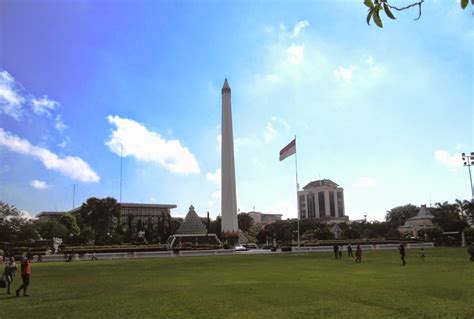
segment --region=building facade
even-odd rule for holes
[[[253,220],[255,224],[265,225],[270,224],[279,220],[281,220],[282,216],[282,214],[270,214],[253,211],[249,211],[248,214]]]
[[[145,226],[151,221],[152,225],[156,225],[161,219],[166,218],[171,218],[170,210],[177,207],[176,205],[166,204],[150,204],[128,203],[122,203],[120,211],[120,222],[122,226],[124,231],[128,228],[129,220],[130,220],[131,225],[136,226],[138,222]],[[116,227],[118,220],[115,219],[113,222]]]
[[[345,215],[344,194],[343,188],[334,182],[328,179],[323,179],[310,182],[302,190],[298,192],[298,210],[300,219],[317,219],[326,222],[332,223],[347,222],[349,218]]]
[[[160,220],[164,218],[171,218],[170,210],[178,206],[170,204],[152,204],[130,203],[122,203],[120,206],[120,219],[113,218],[109,227],[115,229],[118,225],[119,220],[124,231],[128,230],[128,225],[131,224],[134,228],[139,222],[146,227],[151,220],[152,225],[157,225]],[[67,214],[77,215],[80,214],[80,207],[76,207],[76,208],[67,212],[42,212],[36,215],[37,218],[44,221],[54,220],[58,220],[62,215]]]

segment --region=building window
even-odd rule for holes
[[[325,206],[325,200],[324,193],[325,192],[322,191],[318,192],[319,210],[320,215],[321,217],[326,215]]]
[[[337,192],[337,196],[338,210],[338,216],[340,217],[344,216],[343,198],[343,193],[341,192]]]
[[[308,218],[316,218],[315,201],[315,197],[314,193],[310,191],[307,195],[308,205]]]
[[[330,209],[330,213],[331,217],[336,217],[335,202],[335,195],[334,191],[329,191]]]

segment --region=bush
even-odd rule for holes
[[[230,244],[226,243],[224,243],[223,246],[224,249],[231,249],[232,247]]]
[[[281,248],[282,253],[284,250],[285,252],[292,251],[292,247],[290,246],[285,246]]]

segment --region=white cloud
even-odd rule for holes
[[[449,151],[443,150],[436,150],[435,153],[435,159],[440,163],[445,166],[449,168],[458,168],[463,166],[462,155],[459,153],[455,153],[451,155]]]
[[[266,126],[264,134],[264,138],[266,142],[270,142],[274,139],[277,134],[277,132],[273,126],[272,122],[268,122]]]
[[[107,118],[110,124],[114,124],[116,128],[111,134],[109,138],[105,143],[113,153],[120,155],[122,145],[123,149],[123,156],[132,156],[139,160],[147,161],[156,163],[173,173],[185,174],[200,173],[200,169],[197,161],[194,155],[189,151],[187,147],[182,146],[179,140],[167,140],[158,133],[150,131],[143,125],[133,120],[109,115]]]
[[[6,71],[2,71],[0,74],[0,113],[3,113],[19,121],[23,113],[23,103],[25,102],[25,98],[20,94],[16,88],[17,86],[13,77]]]
[[[44,97],[38,99],[34,98],[32,99],[31,103],[35,114],[40,115],[46,114],[47,116],[51,115],[50,111],[54,111],[55,110],[59,107],[59,103],[53,100],[49,99],[47,95],[42,96]]]
[[[36,189],[43,190],[48,188],[49,186],[46,182],[38,180],[32,180],[30,183],[31,186]]]
[[[369,66],[370,67],[371,67],[375,66],[375,62],[373,57],[371,56],[370,56],[365,60],[365,64]]]
[[[351,84],[352,82],[353,70],[354,72],[355,68],[354,66],[350,66],[349,68],[346,68],[342,66],[339,66],[339,68],[333,71],[333,75],[336,80],[341,81],[347,84]]]
[[[0,128],[0,146],[5,147],[11,151],[22,154],[31,156],[38,160],[40,160],[44,166],[48,169],[60,172],[63,175],[82,182],[98,182],[100,179],[98,175],[94,172],[88,164],[78,157],[72,156],[60,157],[47,149],[33,145],[28,141],[3,130],[4,129]]]
[[[293,44],[286,49],[289,63],[297,65],[302,63],[302,62],[304,58],[304,45],[297,45]]]
[[[281,126],[288,132],[290,131],[290,125],[284,120],[275,116],[272,116],[269,122],[266,123],[264,134],[264,138],[266,142],[271,142],[278,134],[277,129],[276,131],[275,125],[277,124]]]
[[[301,30],[302,30],[310,25],[309,24],[308,20],[303,20],[301,21],[297,22],[293,29],[293,37],[299,37]]]
[[[219,168],[213,173],[207,173],[206,176],[206,180],[215,184],[219,186],[220,188],[221,182],[221,168]]]
[[[21,217],[27,220],[31,220],[33,219],[32,214],[25,210],[21,210]]]
[[[377,184],[377,182],[375,178],[367,176],[362,176],[364,177],[360,177],[353,185],[355,187],[362,188],[366,188],[375,187]]]
[[[206,176],[206,180],[216,185],[217,188],[211,195],[212,200],[208,201],[209,208],[213,207],[215,202],[220,203],[221,195],[221,168],[219,168],[213,173],[207,173]]]
[[[55,128],[62,134],[63,132],[67,127],[62,120],[62,116],[59,114],[58,114],[55,119]]]

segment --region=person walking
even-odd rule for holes
[[[339,255],[339,259],[342,259],[342,255],[343,245],[339,245],[339,250],[338,248]]]
[[[421,248],[420,255],[420,260],[421,258],[423,262],[425,259],[425,252],[424,248]]]
[[[349,242],[347,249],[348,253],[348,257],[353,257],[353,250],[350,243]]]
[[[29,286],[30,282],[31,269],[30,268],[30,260],[28,259],[26,254],[25,253],[22,255],[21,264],[21,273],[23,284],[14,292],[16,292],[16,296],[19,297],[20,291],[23,290],[23,296],[30,296],[27,294],[27,290]]]
[[[335,258],[335,259],[339,259],[339,247],[336,243],[333,247]]]
[[[469,255],[470,253],[470,260],[471,262],[474,261],[474,242],[472,242],[469,247],[468,250]]]
[[[400,258],[402,262],[402,266],[405,266],[406,264],[405,257],[406,253],[405,252],[405,248],[403,244],[400,244],[399,247]]]
[[[98,259],[95,251],[94,250],[92,257],[92,259],[90,260],[95,261],[93,260],[97,261]]]
[[[6,282],[7,294],[11,294],[11,290],[10,288],[15,276],[15,272],[17,269],[16,263],[14,257],[10,257],[10,260],[5,265],[4,271],[2,277],[5,281]]]
[[[357,245],[356,252],[355,251],[356,259],[356,263],[361,263],[362,251],[360,245]]]

